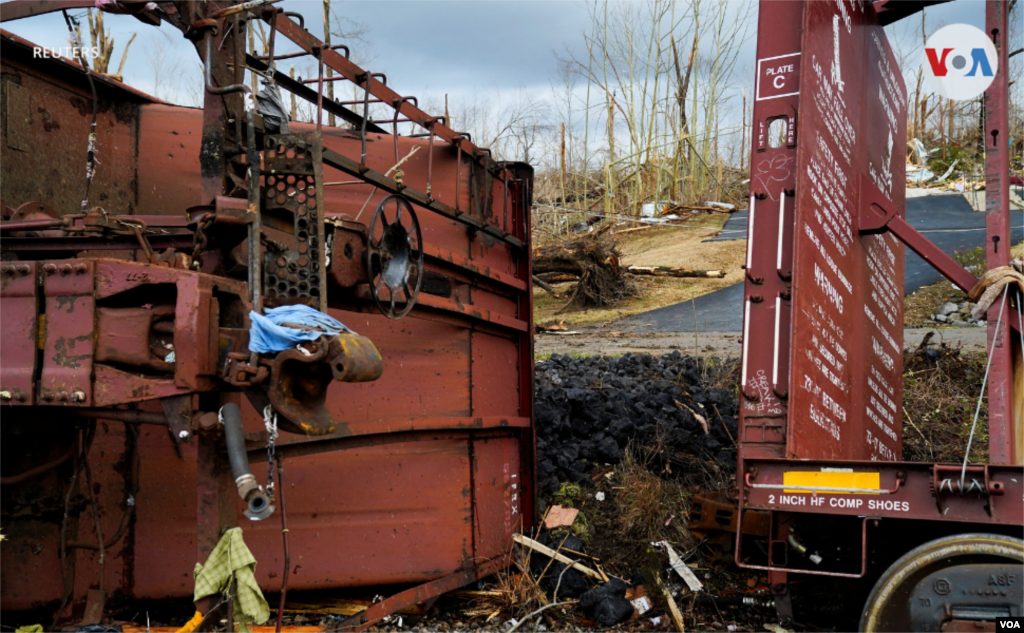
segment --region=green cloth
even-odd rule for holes
[[[230,588],[234,585],[234,618],[246,631],[250,623],[262,624],[270,618],[270,609],[255,579],[254,570],[257,562],[245,544],[242,535],[242,529],[236,527],[226,531],[208,558],[205,565],[197,563],[194,572],[195,585],[194,600],[197,602],[203,598],[216,594],[227,595]]]

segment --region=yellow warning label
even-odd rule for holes
[[[798,471],[784,472],[784,485],[803,486],[820,486],[829,488],[880,489],[880,474],[876,472]],[[785,489],[784,493],[796,493],[811,494],[812,490]],[[836,491],[822,491],[822,494],[844,494]],[[853,494],[873,494],[869,492],[852,493]]]

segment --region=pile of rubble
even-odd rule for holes
[[[661,357],[627,354],[619,358],[599,357],[573,358],[567,355],[552,355],[550,359],[536,364],[536,410],[538,484],[542,494],[555,490],[563,482],[590,483],[594,468],[619,464],[630,441],[645,446],[656,445],[668,452],[694,455],[719,462],[728,470],[735,467],[738,404],[734,361],[686,357],[677,351]]]
[[[971,313],[974,304],[967,302],[958,303],[946,302],[939,307],[935,313],[929,316],[929,320],[933,322],[962,327],[969,326],[985,327],[988,323],[984,320],[976,320],[972,318]]]

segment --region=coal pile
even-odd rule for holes
[[[618,358],[600,357],[575,358],[554,353],[548,361],[537,362],[535,374],[538,480],[542,494],[556,491],[562,482],[589,484],[596,467],[619,464],[630,442],[639,447],[656,447],[666,454],[687,454],[718,462],[730,470],[735,467],[738,405],[737,391],[738,381],[738,361],[684,356],[677,351],[660,357],[643,354],[627,354]],[[707,428],[699,421],[698,416],[704,418]]]

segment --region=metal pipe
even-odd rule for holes
[[[59,219],[51,219],[49,220],[33,220],[6,222],[0,223],[0,232],[14,231],[19,230],[29,230],[55,228],[59,228],[63,226],[63,221]]]
[[[288,539],[288,532],[286,512],[284,472],[282,455],[277,457],[278,479],[278,496],[281,506],[281,515],[283,544],[284,566],[277,618],[276,627],[277,633],[280,633],[282,629],[283,615],[287,592],[289,572],[290,572],[290,553]]]
[[[251,94],[251,88],[243,83],[229,85],[222,87],[213,86],[212,69],[212,57],[213,53],[212,44],[212,31],[207,31],[205,38],[206,42],[206,56],[204,62],[205,87],[210,94],[217,95],[223,95],[243,92]]]
[[[251,470],[246,450],[241,411],[236,403],[229,403],[220,408],[219,417],[224,428],[225,442],[232,474],[240,498],[247,503],[246,516],[252,520],[261,520],[270,516],[274,510],[267,495],[261,490]]]

